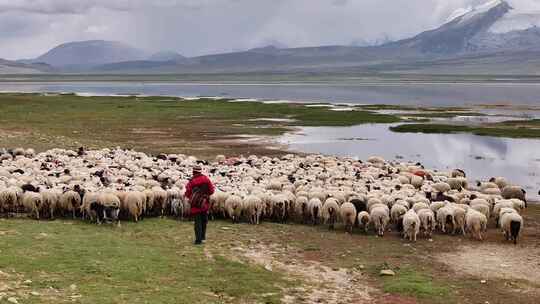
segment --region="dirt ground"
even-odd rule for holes
[[[440,254],[437,258],[440,262],[444,263],[457,272],[463,273],[479,277],[488,281],[494,279],[519,280],[528,281],[533,284],[540,284],[540,248],[522,247],[516,247],[498,244],[479,244],[475,246],[459,246],[455,252]]]
[[[362,273],[353,269],[339,268],[331,268],[319,262],[315,261],[304,260],[300,255],[294,253],[294,250],[286,250],[277,246],[267,246],[262,244],[258,244],[247,248],[232,248],[242,256],[251,262],[261,266],[270,271],[274,271],[278,270],[286,273],[290,276],[300,278],[305,284],[301,287],[287,290],[283,303],[326,303],[330,304],[349,303],[370,303],[374,300],[371,294],[375,289],[366,284]],[[284,261],[279,260],[278,255],[282,257],[285,253],[288,258]]]

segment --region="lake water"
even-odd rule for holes
[[[274,84],[234,83],[222,84],[210,83],[204,84],[172,82],[51,82],[5,83],[0,83],[0,91],[35,92],[65,92],[89,95],[140,94],[144,95],[189,97],[206,96],[218,96],[226,98],[245,98],[263,100],[365,104],[392,104],[440,106],[460,106],[478,104],[497,104],[501,103],[518,105],[540,106],[540,84],[496,83],[402,83],[316,84]],[[357,157],[364,159],[373,155],[380,155],[388,159],[394,159],[399,156],[406,160],[422,162],[426,167],[443,169],[464,168],[472,178],[487,178],[493,176],[505,176],[513,182],[525,186],[531,198],[539,199],[537,194],[540,184],[540,140],[525,140],[482,137],[465,134],[438,135],[393,133],[389,131],[387,125],[365,125],[345,128],[304,128],[298,133],[288,134],[278,139],[280,143],[288,144],[291,150],[305,152]],[[523,115],[520,111],[512,111],[511,115]],[[492,114],[503,114],[498,110],[491,110]],[[526,115],[537,116],[538,112],[531,112]]]
[[[369,104],[393,104],[450,106],[480,104],[507,104],[540,105],[540,84],[536,83],[397,83],[347,83],[342,85],[330,84],[289,83],[285,84],[273,83],[267,84],[245,83],[231,83],[223,84],[215,83],[147,82],[40,82],[15,83],[4,82],[0,84],[0,91],[37,92],[72,92],[99,95],[124,94],[137,94],[163,96],[193,97],[202,96],[220,96],[226,98],[253,98],[267,100],[286,100],[302,102],[319,102]]]
[[[278,139],[279,143],[288,145],[293,151],[352,157],[356,157],[364,160],[371,156],[377,155],[389,160],[421,162],[427,168],[432,168],[442,170],[460,168],[466,171],[470,180],[484,179],[496,176],[504,176],[512,182],[526,187],[528,197],[538,200],[538,191],[540,187],[540,141],[538,140],[485,137],[467,134],[415,134],[395,133],[387,129],[392,125],[382,125],[378,124],[347,127],[310,127],[302,128],[297,132],[287,134]]]

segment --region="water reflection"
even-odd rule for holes
[[[288,144],[291,150],[312,153],[321,153],[329,155],[356,157],[363,159],[373,155],[380,155],[387,159],[395,159],[402,156],[405,160],[421,162],[429,168],[443,169],[464,168],[471,179],[487,178],[494,176],[503,176],[515,183],[525,186],[531,197],[538,199],[537,193],[540,186],[540,140],[520,139],[510,139],[478,136],[467,134],[413,134],[395,133],[388,130],[389,125],[365,125],[341,128],[321,127],[311,127],[303,128],[297,133],[287,134],[279,139],[280,143]]]

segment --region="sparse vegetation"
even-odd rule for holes
[[[298,104],[269,104],[250,102],[228,102],[224,100],[217,101],[209,99],[189,100],[167,97],[79,97],[71,94],[46,96],[35,94],[0,94],[0,146],[31,146],[41,150],[58,147],[73,148],[82,145],[98,148],[115,146],[130,147],[146,152],[179,152],[201,156],[213,156],[225,150],[234,150],[235,154],[263,152],[267,154],[278,153],[252,143],[236,144],[228,140],[238,139],[241,135],[262,136],[283,134],[293,125],[310,126],[347,126],[366,123],[389,123],[401,121],[397,116],[379,114],[369,111],[338,112],[319,107],[308,107]],[[262,118],[287,118],[295,122],[283,122],[256,120]]]
[[[492,124],[484,126],[448,125],[450,124],[438,124],[420,123],[406,124],[390,127],[390,130],[394,132],[405,133],[416,133],[439,134],[469,133],[481,136],[487,136],[513,138],[540,138],[540,129],[528,127],[526,128],[527,122],[518,122],[522,125],[517,127],[515,123],[507,124],[509,123]]]

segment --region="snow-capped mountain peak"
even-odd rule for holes
[[[505,1],[501,0],[491,0],[487,2],[478,6],[469,8],[464,10],[462,9],[464,13],[461,15],[459,15],[455,18],[460,17],[460,22],[465,22],[470,19],[481,14],[483,14],[487,13],[492,9],[498,6],[503,5],[508,5]]]
[[[490,0],[476,7],[471,6],[458,9],[451,14],[447,20],[447,22],[456,21],[458,24],[466,22],[481,15],[488,14],[492,9],[505,6],[509,8],[508,11],[492,24],[488,30],[489,33],[498,34],[502,34],[514,31],[521,31],[536,27],[540,27],[540,6],[531,8],[529,7],[512,6],[513,2],[508,2],[504,0]],[[516,5],[520,4],[518,1]]]

